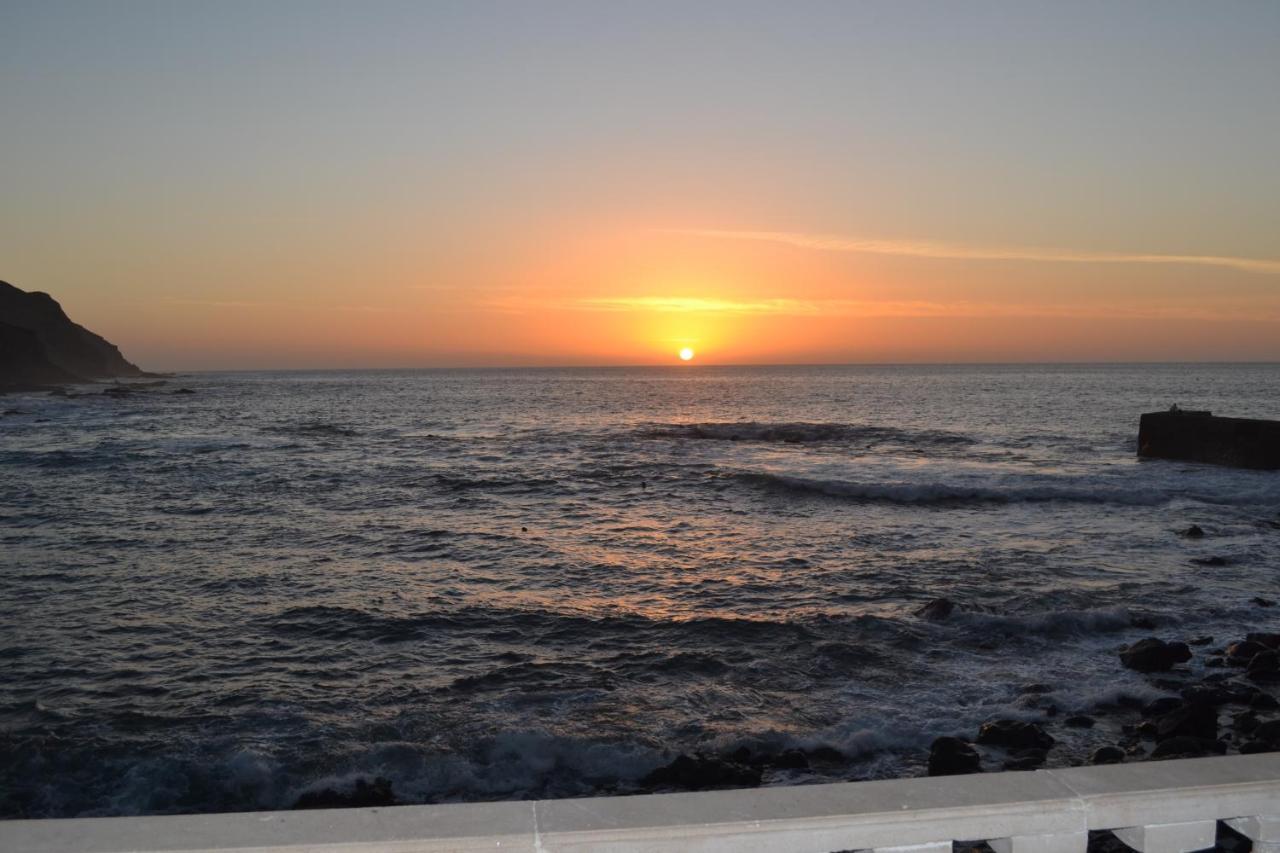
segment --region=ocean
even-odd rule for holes
[[[305,794],[386,779],[399,802],[445,802],[634,792],[677,755],[804,756],[763,762],[763,785],[920,775],[935,736],[973,733],[983,720],[1084,712],[1125,695],[1150,700],[1161,688],[1117,663],[1117,649],[1145,636],[1227,642],[1248,630],[1280,630],[1279,610],[1254,602],[1280,595],[1280,474],[1135,458],[1138,414],[1175,405],[1246,417],[1280,417],[1280,366],[1272,365],[747,367],[199,373],[127,395],[7,396],[0,408],[0,817],[58,817],[288,808]],[[1117,733],[1104,725],[1058,732],[1049,765],[1074,763]],[[930,621],[916,612],[937,597],[955,602],[950,618]]]

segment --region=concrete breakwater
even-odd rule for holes
[[[1138,453],[1140,457],[1159,458],[1202,462],[1244,468],[1271,470],[1280,469],[1280,421],[1213,416],[1211,412],[1180,410],[1175,407],[1169,411],[1143,414],[1140,419]]]

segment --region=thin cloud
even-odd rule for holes
[[[744,315],[850,317],[869,319],[898,318],[946,318],[950,319],[1013,318],[1191,320],[1248,320],[1270,322],[1280,321],[1280,302],[1206,306],[1194,304],[1158,303],[1106,304],[1034,304],[956,301],[952,302],[831,299],[764,298],[745,301],[664,296],[585,298],[570,302],[526,302],[523,307],[553,308],[593,312],[718,313]]]
[[[162,301],[167,304],[211,308],[248,309],[283,308],[294,310],[312,309],[326,311],[366,313],[385,313],[388,309],[376,306],[340,304],[323,304],[296,302],[250,301],[234,300],[227,301],[213,300],[199,300],[167,298]]]
[[[922,241],[869,240],[832,235],[769,231],[744,231],[701,229],[680,229],[669,233],[715,238],[769,242],[816,250],[958,260],[996,260],[1091,264],[1146,264],[1211,266],[1267,275],[1280,275],[1280,260],[1246,258],[1225,256],[1089,252],[1056,249],[989,247]]]
[[[580,300],[572,306],[581,310],[592,310],[604,312],[646,310],[667,313],[711,313],[811,315],[825,313],[825,303],[818,301],[776,298],[742,301],[722,299],[654,296],[620,297],[590,298]]]

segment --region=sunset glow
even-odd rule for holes
[[[29,118],[10,129],[0,160],[12,197],[29,201],[0,210],[0,256],[14,285],[56,293],[73,315],[156,368],[660,364],[693,339],[719,363],[990,361],[1268,360],[1280,358],[1280,193],[1272,153],[1280,147],[1280,112],[1264,109],[1280,76],[1280,10],[1267,4],[1235,7],[1229,15],[1137,3],[1078,15],[1050,7],[932,8],[929,27],[902,4],[806,6],[803,10],[589,4],[488,18],[463,6],[375,6],[316,15],[287,2],[150,15],[146,6],[86,7],[71,15],[20,2],[4,17],[2,110]],[[677,10],[687,24],[674,30],[662,23]]]

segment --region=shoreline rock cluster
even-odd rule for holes
[[[1280,751],[1280,702],[1275,694],[1280,683],[1280,633],[1250,632],[1242,639],[1205,651],[1204,668],[1212,671],[1198,677],[1181,666],[1194,658],[1193,648],[1211,645],[1213,638],[1195,638],[1188,642],[1168,641],[1153,637],[1135,642],[1118,653],[1123,667],[1151,676],[1151,687],[1170,694],[1150,701],[1122,694],[1115,701],[1098,703],[1086,714],[1063,716],[1053,703],[1036,701],[1037,696],[1052,692],[1045,684],[1024,687],[1024,705],[1038,710],[1042,719],[1037,722],[998,717],[983,724],[972,740],[950,736],[937,738],[930,747],[928,775],[953,775],[982,772],[985,768],[979,746],[996,747],[985,757],[1000,770],[1031,770],[1045,765],[1057,740],[1048,728],[1091,728],[1105,722],[1117,733],[1116,743],[1097,747],[1083,763],[1096,764]]]
[[[995,717],[983,723],[972,738],[949,735],[933,739],[925,764],[927,776],[1037,769],[1046,766],[1071,766],[1280,751],[1280,633],[1258,631],[1216,648],[1210,636],[1174,642],[1150,636],[1118,651],[1118,665],[1149,677],[1150,692],[1170,694],[1149,700],[1122,692],[1113,699],[1098,702],[1083,713],[1067,713],[1054,702],[1055,687],[1045,684],[1024,684],[1016,704],[1034,718]],[[757,787],[764,783],[766,772],[812,770],[829,777],[846,777],[856,759],[831,746],[764,752],[741,747],[725,754],[683,753],[623,789],[600,790],[596,794],[647,793]],[[293,808],[402,804],[385,778],[369,781],[360,779],[352,791],[325,790],[302,794]],[[1114,742],[1101,744],[1087,754],[1064,755],[1060,747],[1084,730],[1095,730]],[[1202,655],[1204,672],[1198,675],[1185,665]]]

